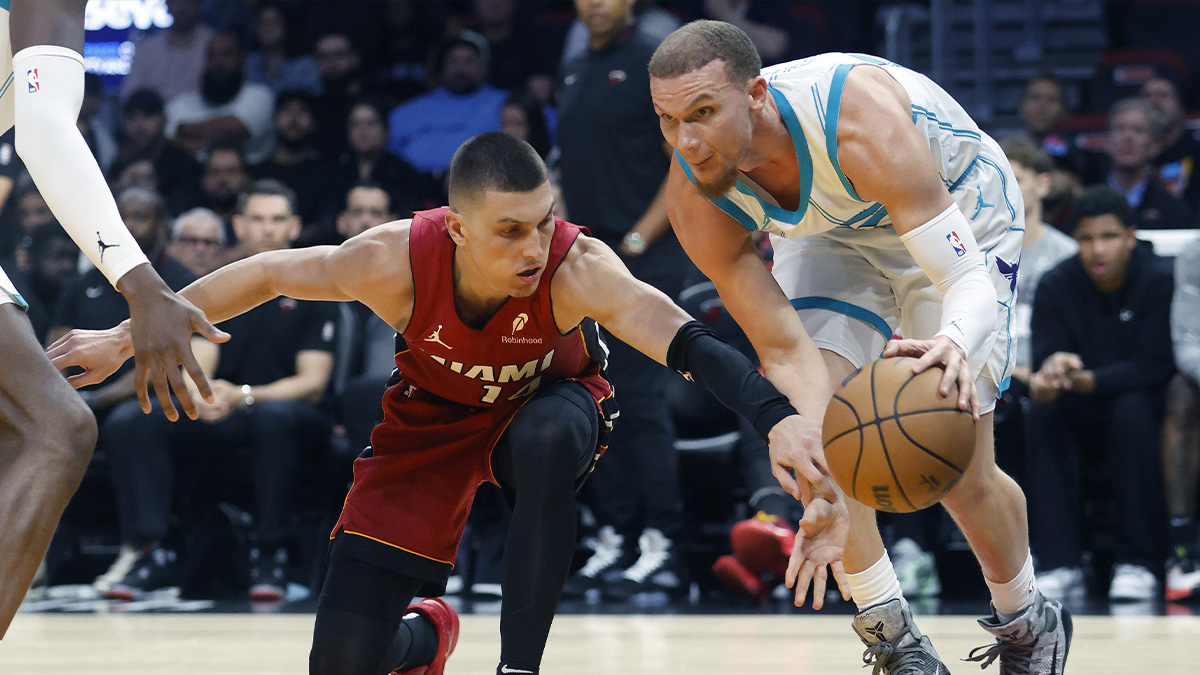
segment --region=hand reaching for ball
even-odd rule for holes
[[[975,420],[980,420],[980,407],[974,380],[966,360],[965,351],[945,335],[939,335],[929,340],[901,339],[890,340],[882,354],[882,358],[890,358],[900,356],[913,357],[917,359],[912,370],[914,375],[940,364],[945,370],[938,388],[939,394],[944,397],[949,396],[953,387],[957,384],[959,409],[970,412]]]

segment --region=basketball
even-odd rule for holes
[[[940,501],[961,478],[973,454],[976,433],[971,413],[957,409],[957,386],[944,399],[936,389],[944,371],[934,367],[914,376],[911,371],[915,359],[902,357],[875,360],[852,374],[838,386],[825,414],[822,437],[826,456],[832,475],[846,493],[858,501],[882,512],[908,512],[924,509]]]

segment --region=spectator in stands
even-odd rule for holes
[[[1011,325],[1016,344],[1014,355],[1014,368],[1010,385],[1004,392],[995,417],[997,463],[1019,483],[1025,484],[1025,410],[1028,406],[1029,383],[1032,371],[1031,322],[1035,292],[1043,274],[1077,253],[1078,247],[1072,238],[1044,222],[1042,201],[1049,192],[1054,166],[1050,156],[1025,136],[1014,136],[1002,140],[1001,145],[1011,165],[1023,198],[1025,230],[1020,261],[997,261],[1015,281],[1017,291]]]
[[[123,150],[115,165],[127,169],[130,163],[144,158],[151,160],[156,178],[157,191],[165,198],[169,210],[173,213],[181,212],[195,201],[201,171],[201,167],[192,154],[173,144],[165,137],[166,121],[163,98],[152,89],[139,89],[129,94],[122,108],[125,140]],[[110,182],[117,173],[110,170]]]
[[[226,224],[227,234],[231,232],[232,216],[237,204],[239,194],[249,186],[250,179],[241,155],[236,149],[227,147],[213,149],[204,165],[200,180],[200,205],[210,209],[223,219]]]
[[[294,89],[280,92],[276,101],[274,118],[275,144],[271,154],[266,161],[249,167],[248,172],[253,179],[274,179],[288,186],[297,193],[297,215],[301,218],[302,229],[296,246],[331,243],[334,239],[332,229],[324,227],[323,218],[335,209],[336,198],[329,180],[332,167],[313,145],[317,130],[313,111],[314,97],[304,90]]]
[[[1062,84],[1053,76],[1041,75],[1031,79],[1027,85],[1019,106],[1018,112],[1024,126],[1024,134],[1051,156],[1056,167],[1051,177],[1050,191],[1044,202],[1047,221],[1059,226],[1065,225],[1064,218],[1068,216],[1069,204],[1081,188],[1081,178],[1088,166],[1087,155],[1077,146],[1074,134],[1063,132],[1060,127],[1067,116],[1067,108]]]
[[[89,146],[93,149],[98,165],[103,172],[107,172],[117,157],[118,149],[112,130],[117,127],[113,122],[118,118],[115,110],[103,89],[100,76],[93,72],[86,72],[84,79],[84,95],[77,121],[87,132]]]
[[[479,133],[499,130],[499,110],[506,93],[486,83],[490,57],[487,42],[473,31],[463,31],[459,36],[446,43],[441,49],[437,60],[438,86],[434,91],[415,97],[395,108],[389,115],[390,131],[389,149],[420,171],[439,177],[446,171],[455,150],[469,138]]]
[[[153,90],[164,100],[170,100],[199,86],[209,41],[213,36],[213,31],[198,21],[199,0],[171,0],[166,4],[174,22],[168,28],[154,32],[136,43],[129,71],[122,82],[122,98],[128,98],[132,92],[146,88]]]
[[[224,223],[220,217],[210,210],[202,207],[197,207],[180,214],[172,223],[168,248],[170,255],[186,267],[195,277],[200,277],[220,267],[224,260],[224,250],[227,245]]]
[[[660,39],[640,31],[633,17],[632,0],[577,3],[576,9],[589,34],[588,51],[562,65],[558,82],[560,162],[564,200],[574,222],[589,227],[593,235],[618,252],[633,274],[672,297],[678,297],[691,266],[670,228],[666,213],[665,186],[669,162],[650,95],[647,64]],[[683,531],[683,511],[674,431],[663,394],[670,372],[610,335],[604,336],[610,349],[609,377],[623,398],[620,426],[613,431],[604,461],[598,465],[588,484],[589,502],[601,526],[598,553],[564,585],[564,596],[581,595],[595,588],[611,599],[628,599],[645,594],[677,593],[686,588],[683,562],[677,543]]]
[[[346,428],[352,447],[360,449],[368,444],[371,430],[378,420],[380,396],[395,366],[395,330],[360,302],[343,304],[342,320],[339,326],[341,347],[334,382],[339,420]],[[398,219],[390,207],[389,194],[380,184],[369,181],[361,181],[350,188],[345,197],[345,207],[337,216],[338,233],[348,239],[378,225]]]
[[[1014,309],[1013,332],[1017,340],[1013,377],[1027,390],[1032,372],[1031,322],[1035,292],[1043,274],[1077,253],[1079,247],[1071,237],[1046,224],[1043,220],[1042,201],[1048,193],[1054,165],[1049,155],[1025,137],[1012,137],[1000,143],[1013,169],[1023,198],[1025,230],[1020,261],[1005,262],[1001,271],[1012,275],[1017,291],[1017,304]]]
[[[166,252],[166,231],[169,218],[164,201],[160,195],[138,187],[132,187],[120,193],[116,201],[120,215],[158,273],[172,290],[178,291],[196,278]],[[56,310],[51,337],[56,338],[73,328],[98,329],[111,327],[129,318],[127,303],[98,270],[92,268],[66,287]],[[145,418],[135,393],[133,364],[128,363],[104,383],[79,391],[97,418],[100,429],[98,445],[99,452],[108,456],[124,447],[128,440],[124,435],[128,420]],[[127,572],[136,554],[132,546],[124,545],[108,572],[95,579],[96,588],[104,592]],[[118,513],[118,519],[123,527],[129,523],[127,513]],[[127,532],[122,530],[123,544],[128,544]],[[160,416],[156,398],[154,415]]]
[[[170,423],[161,415],[133,415],[121,421],[120,442],[109,451],[124,537],[140,551],[127,574],[110,588],[107,596],[127,600],[153,589],[174,585],[178,580],[178,556],[168,540],[170,514],[177,475],[184,479],[177,485],[193,503],[228,491],[225,484],[204,479],[216,469],[224,468],[249,477],[253,487],[254,545],[249,552],[252,599],[279,600],[287,589],[290,531],[289,517],[299,471],[318,438],[328,438],[329,430],[314,406],[326,389],[332,371],[337,305],[281,298],[264,304],[222,325],[232,336],[229,342],[199,351],[196,356],[211,377],[216,403],[199,402],[200,420]],[[288,248],[299,232],[292,191],[276,181],[257,181],[240,198],[234,227],[251,254]]]
[[[385,110],[375,99],[361,99],[352,106],[346,123],[347,151],[339,158],[337,167],[339,188],[344,195],[358,182],[368,180],[385,187],[388,192],[392,211],[405,216],[424,207],[425,203],[433,197],[431,182],[402,158],[388,150],[388,122]]]
[[[550,135],[542,109],[536,98],[526,90],[511,94],[504,102],[500,110],[500,130],[508,134],[526,141],[533,147],[544,160],[549,158],[553,149]]]
[[[518,19],[518,3],[513,0],[474,0],[471,4],[471,11],[460,19],[460,25],[477,32],[486,40],[491,54],[488,82],[500,90],[518,90],[526,88],[533,77],[539,77],[552,85],[556,54],[551,54],[544,44],[551,41],[542,39],[534,33],[529,22]]]
[[[39,342],[46,344],[56,307],[64,287],[76,277],[78,267],[79,249],[58,222],[52,221],[35,227],[22,243],[27,266],[25,270],[12,270],[12,281],[28,305],[26,312]]]
[[[1105,148],[1108,160],[1108,168],[1104,179],[1110,187],[1124,196],[1135,211],[1135,218],[1129,225],[1145,229],[1168,229],[1193,227],[1192,214],[1186,204],[1169,193],[1158,181],[1152,160],[1157,152],[1157,140],[1161,135],[1162,119],[1157,110],[1142,98],[1128,98],[1117,102],[1110,111],[1108,131]]]
[[[706,0],[703,4],[705,18],[727,22],[736,26],[744,31],[754,44],[762,59],[764,65],[772,65],[786,60],[792,49],[791,38],[786,29],[790,23],[786,4],[780,3],[745,0]]]
[[[1187,245],[1175,260],[1175,290],[1171,313],[1172,337],[1176,362],[1180,372],[1172,381],[1168,393],[1167,420],[1164,426],[1163,453],[1167,505],[1170,518],[1170,541],[1172,550],[1166,566],[1166,596],[1168,600],[1183,600],[1195,598],[1200,591],[1200,532],[1196,522],[1197,500],[1197,484],[1200,477],[1200,238]]]
[[[346,137],[339,131],[345,128],[348,115],[355,101],[363,94],[364,88],[361,73],[362,64],[360,54],[348,36],[340,32],[329,32],[319,37],[314,44],[314,58],[320,73],[321,89],[315,104],[317,127],[320,131],[317,141],[318,150],[327,158],[338,158],[346,149]]]
[[[1038,576],[1038,589],[1050,596],[1069,597],[1083,590],[1082,558],[1087,524],[1083,517],[1085,496],[1097,494],[1084,485],[1100,479],[1117,493],[1115,564],[1108,595],[1111,600],[1151,601],[1161,594],[1156,572],[1166,559],[1167,523],[1159,442],[1164,416],[1165,388],[1174,370],[1169,323],[1173,282],[1170,262],[1136,242],[1133,211],[1125,197],[1105,185],[1086,188],[1071,209],[1077,220],[1073,233],[1080,252],[1043,275],[1035,296],[1032,320],[1033,364],[1039,369],[1031,375],[1027,489],[1033,551],[1046,572]]]
[[[288,31],[287,18],[277,2],[260,3],[257,12],[257,23],[254,33],[256,47],[246,56],[245,77],[248,82],[266,85],[277,93],[291,89],[300,89],[315,95],[321,91],[321,76],[315,61],[309,54],[293,55],[291,36]]]
[[[116,195],[130,187],[140,187],[155,192],[159,192],[158,180],[152,160],[144,155],[128,154],[121,157],[110,169],[108,173],[108,181],[110,189]]]
[[[1187,203],[1194,214],[1200,207],[1200,180],[1192,181],[1193,176],[1200,168],[1200,141],[1188,127],[1181,95],[1175,83],[1166,77],[1154,77],[1142,86],[1141,94],[1159,113],[1162,119],[1163,129],[1157,141],[1157,154],[1152,162],[1158,170],[1158,178],[1171,194]]]
[[[273,141],[272,118],[275,94],[265,85],[245,82],[245,56],[236,36],[229,33],[219,33],[210,40],[199,87],[185,92],[168,101],[165,110],[167,121],[166,134],[182,147],[201,158],[215,146],[233,145],[242,149],[248,162],[255,163],[262,161],[269,155]]]
[[[13,199],[18,180],[25,171],[24,165],[15,150],[15,138],[13,128],[0,135],[0,257],[7,256],[19,242],[20,237],[17,233],[16,218]]]

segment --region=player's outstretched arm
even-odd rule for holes
[[[925,137],[912,122],[910,101],[904,89],[882,69],[864,65],[852,69],[843,92],[837,134],[838,160],[861,199],[883,203],[906,248],[943,296],[941,328],[932,339],[891,341],[883,356],[917,356],[913,371],[920,372],[939,363],[946,367],[939,389],[944,397],[956,381],[959,392],[958,406],[979,417],[978,396],[966,358],[984,348],[994,328],[999,308],[994,288],[968,220],[955,204],[940,177]]]
[[[403,330],[411,313],[413,287],[408,255],[408,220],[375,227],[339,246],[325,246],[267,252],[229,264],[196,281],[180,293],[215,323],[229,319],[281,295],[303,300],[363,302],[391,325]],[[68,379],[76,388],[102,381],[134,353],[129,321],[104,331],[72,330],[47,349],[53,364],[60,369],[73,366],[84,368],[84,372]]]
[[[133,344],[137,352],[136,385],[143,409],[149,410],[146,380],[153,379],[165,414],[172,420],[179,418],[169,395],[173,390],[188,417],[196,418],[197,409],[178,369],[183,365],[205,398],[211,398],[211,389],[190,349],[190,338],[195,331],[216,342],[229,337],[214,328],[193,306],[177,297],[158,276],[120,219],[110,191],[76,124],[83,97],[84,0],[13,0],[10,13],[10,35],[13,49],[14,95],[8,98],[16,131],[16,148],[52,212],[85,254],[128,299],[133,323]]]

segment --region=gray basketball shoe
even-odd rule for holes
[[[923,636],[917,628],[908,605],[903,599],[898,598],[866,609],[857,614],[853,621],[853,628],[867,647],[863,655],[864,665],[873,666],[872,675],[949,675],[949,671],[941,661],[927,636]]]
[[[978,620],[982,627],[997,637],[996,643],[976,648],[970,652],[967,661],[982,662],[980,668],[985,668],[998,659],[1000,664],[1000,675],[1062,675],[1072,636],[1072,621],[1070,613],[1057,601],[1046,597],[1039,592],[1034,602],[1016,618],[1002,624],[994,610],[992,616]]]

